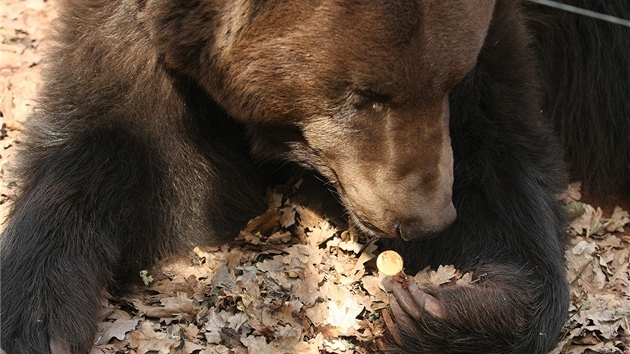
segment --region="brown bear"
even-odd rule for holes
[[[545,353],[555,344],[567,314],[568,293],[563,260],[563,208],[555,197],[566,186],[560,150],[541,107],[538,70],[518,0],[292,0],[62,0],[60,22],[39,105],[26,130],[17,176],[20,190],[1,240],[1,347],[8,353],[88,353],[93,343],[102,289],[118,285],[159,257],[192,245],[224,242],[265,207],[264,190],[286,166],[296,166],[325,180],[325,187],[334,190],[349,221],[364,233],[391,238],[413,270],[447,263],[485,276],[477,284],[444,288],[395,287],[391,308],[395,322],[388,353]]]

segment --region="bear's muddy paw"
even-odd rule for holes
[[[25,296],[21,298],[22,302],[16,305],[7,299],[3,299],[3,306],[6,302],[7,307],[3,308],[1,328],[2,339],[0,346],[8,354],[82,354],[89,353],[93,343],[95,333],[97,329],[95,311],[91,310],[97,305],[96,300],[87,297],[79,296],[82,301],[75,299],[66,304],[63,300],[71,299],[70,291],[64,291],[65,297],[58,297],[51,295],[45,299],[34,300],[36,296]],[[74,303],[84,305],[74,307]],[[89,295],[96,297],[93,293]]]
[[[84,333],[77,332],[73,339],[70,332],[62,338],[52,338],[44,332],[47,330],[43,327],[35,330],[33,328],[25,329],[29,332],[15,333],[9,333],[10,338],[4,339],[1,346],[6,354],[79,354],[89,353],[92,346],[92,336],[85,337]],[[83,335],[83,339],[79,337]]]

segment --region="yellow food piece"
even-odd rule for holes
[[[388,250],[379,254],[376,262],[378,270],[385,275],[392,276],[396,275],[402,271],[403,267],[403,260],[401,256],[395,251]]]

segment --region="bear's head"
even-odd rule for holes
[[[153,40],[167,65],[196,80],[235,119],[246,124],[252,141],[252,153],[262,158],[280,158],[295,161],[319,172],[335,187],[354,224],[365,232],[408,240],[431,236],[447,228],[455,220],[456,212],[452,202],[453,160],[449,131],[449,91],[474,67],[492,16],[494,0],[237,0],[233,1],[203,0],[184,2],[168,0],[147,0],[144,14]]]

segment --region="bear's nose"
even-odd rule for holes
[[[398,221],[395,226],[396,235],[406,241],[427,239],[436,236],[447,229],[455,220],[457,216],[456,209],[452,207],[442,211],[435,217],[431,218],[431,220],[418,220]]]

